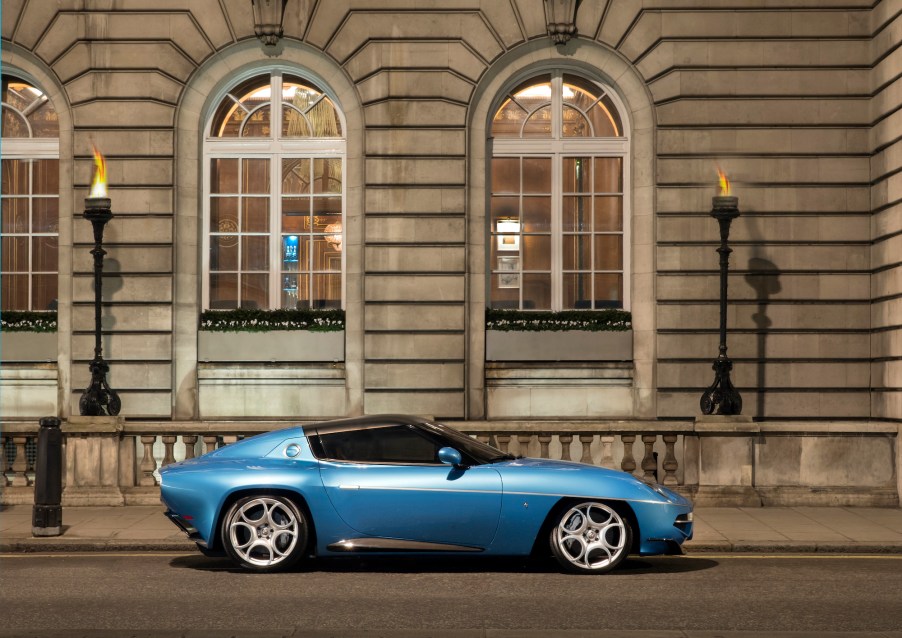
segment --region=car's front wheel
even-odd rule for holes
[[[627,519],[605,503],[590,501],[570,506],[564,509],[551,533],[550,543],[553,554],[561,566],[566,570],[579,573],[605,573],[615,568],[628,555],[632,541],[632,530]]]
[[[222,533],[223,545],[230,558],[243,567],[253,571],[264,572],[283,570],[295,565],[303,556],[308,540],[308,524],[302,511],[291,499],[277,495],[254,495],[241,498],[231,506],[223,520]]]

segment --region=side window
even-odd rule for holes
[[[360,462],[387,463],[439,463],[437,456],[439,445],[408,427],[403,425],[390,426],[346,431],[318,435],[324,458]]]

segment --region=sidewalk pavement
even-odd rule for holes
[[[713,552],[792,553],[799,552],[870,553],[902,553],[902,509],[855,507],[813,507],[707,508],[696,508],[694,539],[683,546],[686,553]],[[63,507],[63,534],[57,537],[36,538],[31,535],[32,506],[26,505],[0,507],[0,552],[139,551],[193,551],[195,546],[163,514],[163,506]]]

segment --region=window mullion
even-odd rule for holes
[[[562,159],[560,154],[552,154],[552,193],[551,204],[552,208],[551,223],[552,239],[551,243],[552,249],[552,271],[551,275],[552,283],[552,311],[560,311],[562,307],[563,267],[562,268],[563,240],[562,229],[563,225],[562,214],[563,206]]]
[[[270,309],[281,308],[281,289],[282,275],[281,270],[282,248],[281,223],[281,154],[272,154],[270,162],[270,225],[270,271],[269,282],[270,298],[269,305]]]

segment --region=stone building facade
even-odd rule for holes
[[[365,413],[417,413],[466,422],[681,422],[696,418],[700,393],[711,381],[718,340],[718,233],[710,212],[718,165],[731,177],[742,214],[731,230],[729,346],[747,415],[796,430],[880,433],[871,454],[885,455],[893,485],[902,408],[902,5],[899,0],[686,0],[581,0],[286,0],[277,44],[265,46],[255,34],[264,0],[2,0],[2,57],[5,97],[8,77],[43,91],[58,116],[58,146],[39,157],[58,157],[58,333],[50,359],[8,354],[1,370],[4,421],[75,415],[94,345],[90,226],[80,216],[93,171],[92,145],[106,154],[114,218],[106,230],[104,345],[125,417],[132,420],[205,422],[329,417]],[[264,306],[279,307],[286,272],[310,305],[343,305],[347,322],[338,344],[279,361],[277,355],[210,354],[202,343],[198,315],[230,295],[218,292],[220,283]],[[558,353],[524,354],[519,344],[492,344],[484,313],[490,305],[535,309],[623,307],[632,313],[632,330],[593,354],[561,361]],[[278,222],[292,198],[285,175],[291,160],[316,184],[329,169],[338,186],[302,186],[316,213],[340,224],[308,231],[311,251],[331,262],[288,273],[275,257],[290,241]],[[337,128],[294,135],[278,107],[313,118],[293,97],[303,92],[326,97]],[[233,206],[269,205],[268,227],[215,225],[222,193],[232,193]],[[272,131],[226,134],[229,118],[252,117],[253,100],[271,101]],[[241,188],[217,186],[216,176],[250,159],[267,161],[264,191],[248,186],[253,164],[241,164]],[[225,229],[239,234],[243,253],[227,268],[215,248]],[[547,119],[545,132],[502,130],[501,119]],[[529,230],[530,205],[544,197],[553,215]],[[549,22],[571,22],[576,31],[559,44],[549,36]],[[596,212],[593,224],[567,221],[580,200]],[[589,134],[566,129],[582,98]],[[259,237],[266,264],[251,264],[251,243]],[[592,170],[596,180],[574,188],[573,172]],[[604,206],[616,208],[614,223],[601,220]],[[493,208],[497,199],[515,207],[502,215]],[[540,160],[538,183],[526,174]],[[849,442],[823,454],[847,454]]]

